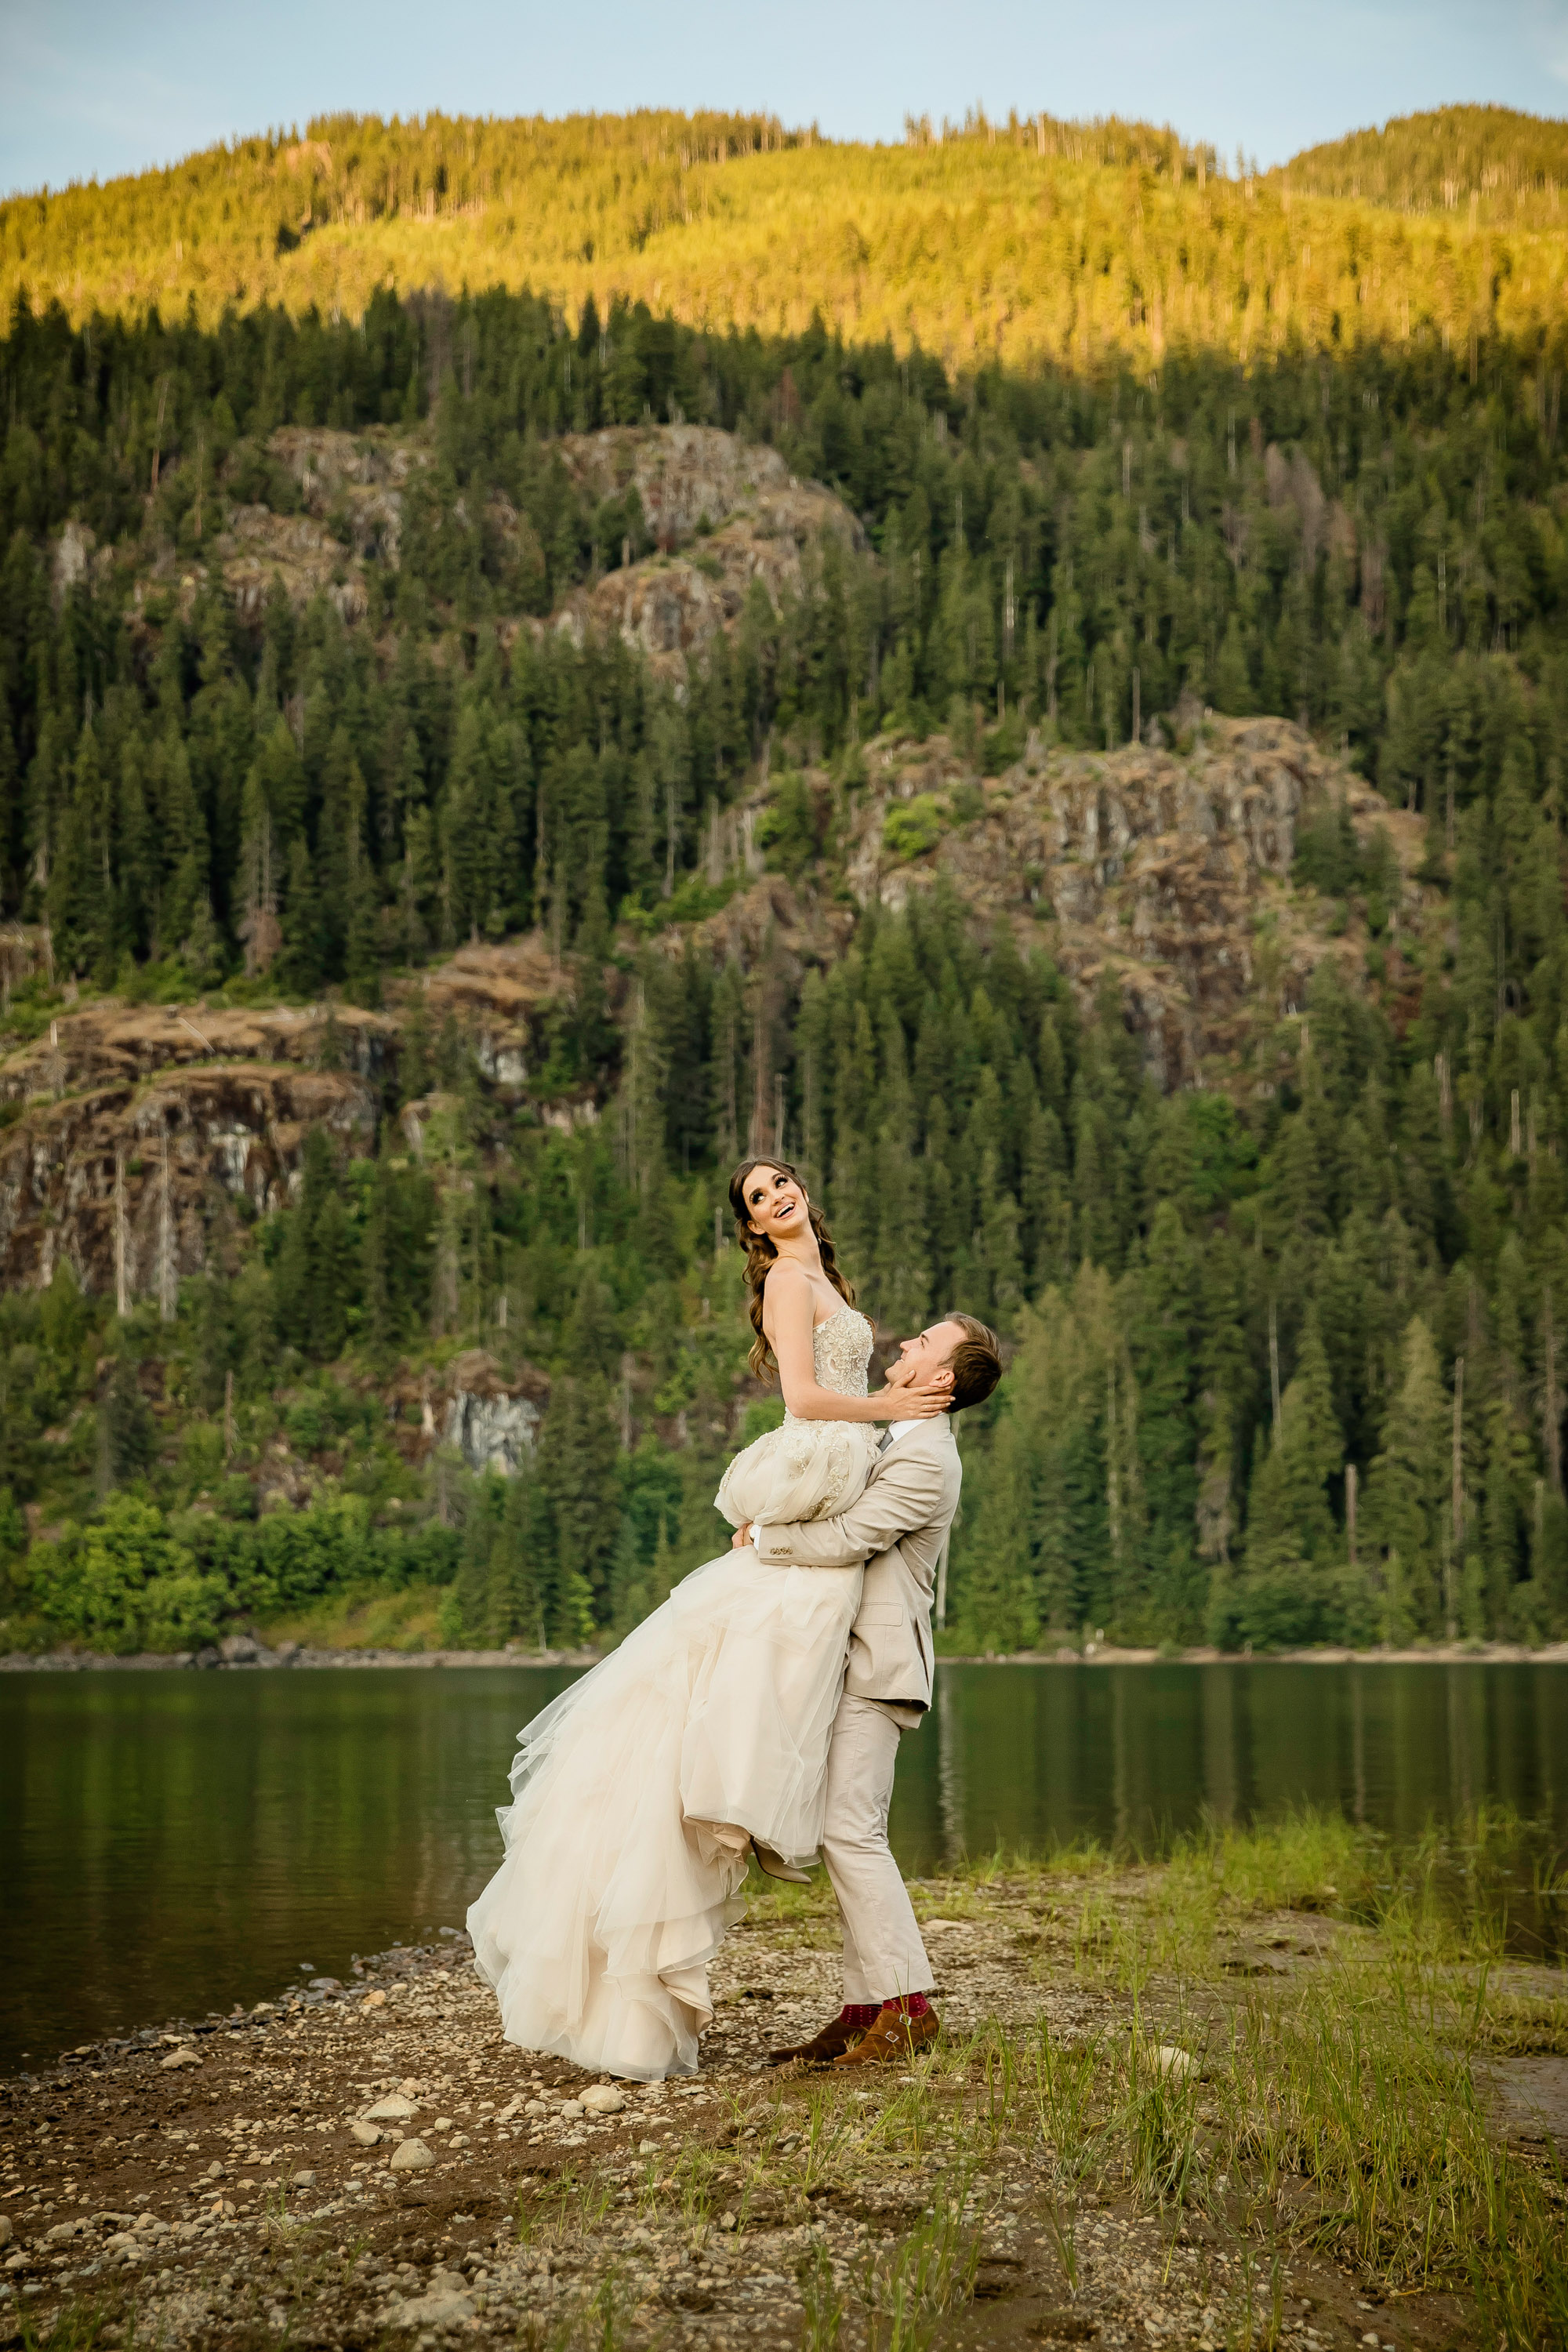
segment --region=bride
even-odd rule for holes
[[[864,1570],[772,1567],[746,1545],[697,1569],[612,1654],[524,1727],[510,1776],[515,1802],[498,1812],[506,1856],[467,1916],[479,1971],[497,1992],[505,2036],[521,2047],[563,2055],[585,2069],[647,2081],[697,2069],[697,2038],[712,2019],[706,1969],[742,1906],[735,1899],[752,1853],[776,1874],[800,1877],[822,1831],[826,1759]],[[785,1421],[739,1454],[723,1475],[716,1504],[733,1525],[781,1525],[841,1512],[859,1496],[877,1449],[873,1423],[931,1417],[947,1407],[951,1375],[895,1369],[876,1396],[867,1394],[873,1331],[837,1266],[828,1229],[794,1169],[783,1161],[745,1160],[731,1181],[730,1200],[747,1259],[754,1371],[778,1364]]]

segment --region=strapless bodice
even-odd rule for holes
[[[847,1304],[813,1330],[814,1370],[820,1387],[850,1396],[864,1397],[868,1391],[868,1365],[874,1337],[873,1328],[866,1317]]]

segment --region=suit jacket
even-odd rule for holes
[[[772,1564],[837,1569],[867,1561],[862,1601],[851,1632],[846,1692],[860,1697],[929,1708],[932,1692],[931,1615],[937,1570],[958,1504],[963,1468],[950,1417],[943,1415],[920,1423],[878,1456],[861,1496],[840,1516],[754,1529],[757,1555]]]

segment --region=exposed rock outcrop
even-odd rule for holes
[[[981,783],[942,736],[921,745],[878,742],[867,752],[872,784],[855,820],[849,877],[858,897],[897,908],[945,874],[968,903],[1041,925],[1055,959],[1088,996],[1107,970],[1116,977],[1152,1075],[1164,1086],[1197,1079],[1208,1056],[1237,1055],[1251,1027],[1300,1009],[1312,967],[1327,954],[1359,964],[1361,945],[1318,927],[1316,902],[1288,891],[1300,814],[1313,797],[1344,798],[1358,829],[1387,828],[1417,905],[1413,872],[1425,846],[1420,822],[1392,811],[1376,793],[1288,721],[1207,718],[1188,755],[1132,746],[1106,755],[1031,751],[1020,763]],[[1269,925],[1268,989],[1260,989],[1257,934],[1260,919]]]
[[[123,1080],[33,1103],[20,1121],[0,1134],[0,1287],[46,1286],[61,1259],[68,1261],[84,1289],[108,1295],[170,1297],[176,1280],[206,1264],[207,1236],[216,1195],[245,1195],[261,1211],[285,1198],[307,1129],[321,1123],[368,1150],[375,1134],[376,1098],[365,1080],[351,1074],[251,1064],[168,1071],[144,1086]]]
[[[866,537],[858,520],[832,492],[793,476],[777,450],[710,427],[677,425],[618,428],[563,440],[561,454],[574,479],[602,499],[635,487],[659,554],[611,572],[571,597],[553,623],[581,637],[591,629],[616,633],[648,655],[661,673],[681,673],[688,656],[738,623],[753,583],[773,603],[801,588],[813,551],[826,533],[849,549],[864,549]]]
[[[253,1009],[129,1005],[109,999],[58,1016],[44,1036],[0,1058],[0,1103],[51,1098],[69,1090],[119,1082],[132,1085],[168,1070],[215,1064],[339,1065],[363,1077],[377,1073],[396,1034],[395,1023],[358,1008],[345,1005]]]
[[[378,427],[357,433],[289,425],[275,431],[268,444],[268,455],[294,478],[303,499],[303,513],[281,514],[260,503],[231,505],[215,548],[216,558],[242,619],[256,620],[275,581],[298,608],[324,593],[348,623],[363,618],[369,606],[363,568],[370,561],[398,564],[406,486],[430,461],[430,452],[416,439]]]
[[[441,1441],[460,1451],[471,1470],[510,1475],[534,1450],[549,1390],[542,1376],[531,1371],[509,1381],[493,1358],[480,1350],[469,1350],[453,1360],[447,1371],[448,1387],[440,1424]]]

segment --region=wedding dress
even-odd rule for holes
[[[814,1855],[822,1832],[826,1760],[864,1571],[770,1567],[749,1548],[727,1551],[693,1572],[611,1654],[524,1727],[510,1777],[515,1801],[498,1812],[506,1856],[467,1916],[479,1973],[496,1991],[507,2040],[622,2077],[648,2080],[697,2070],[698,2036],[711,2020],[707,1966],[742,1908],[735,1896],[747,1870],[749,1836],[795,1862]],[[783,1425],[744,1450],[728,1468],[717,1501],[734,1525],[761,1517],[776,1523],[842,1511],[859,1496],[877,1449],[869,1424],[786,1418]],[[813,1333],[816,1382],[845,1395],[864,1396],[873,1333],[865,1318],[846,1306]]]

